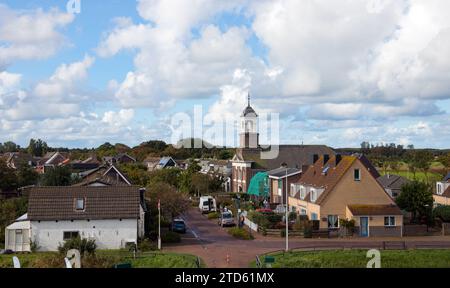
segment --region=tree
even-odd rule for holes
[[[195,192],[194,188],[192,186],[192,176],[201,170],[201,168],[198,163],[197,161],[191,160],[190,162],[189,160],[188,168],[181,173],[180,178],[180,190],[187,193],[191,193]]]
[[[9,141],[3,144],[3,148],[4,152],[18,152],[18,151],[20,148],[20,146],[19,146],[13,142]]]
[[[431,186],[425,183],[417,181],[412,181],[414,182],[407,183],[403,185],[401,194],[397,197],[396,202],[398,206],[402,209],[412,213],[413,219],[414,221],[419,219],[430,214],[434,201]]]
[[[420,150],[415,153],[414,157],[415,167],[420,170],[424,172],[426,179],[427,183],[429,183],[428,174],[432,162],[434,158],[432,153],[430,151],[424,150]]]
[[[207,194],[209,193],[210,177],[207,175],[202,174],[198,173],[196,173],[192,175],[191,182],[192,189],[198,196]]]
[[[38,182],[39,178],[39,174],[31,167],[27,165],[21,165],[18,171],[18,182],[20,187],[22,187],[32,185],[36,185]]]
[[[17,189],[19,185],[19,181],[16,174],[14,169],[9,168],[4,160],[0,159],[0,190],[5,191],[12,191]]]
[[[67,167],[56,167],[52,169],[50,169],[45,173],[43,177],[42,184],[44,186],[69,186],[73,183],[71,172],[69,168]]]
[[[181,170],[177,168],[172,168],[168,169],[163,169],[152,171],[149,175],[149,179],[150,177],[149,183],[150,185],[155,184],[160,182],[165,183],[167,183],[179,189],[180,185],[179,180],[180,180]]]
[[[187,196],[187,194],[179,191],[173,186],[166,183],[159,182],[154,184],[149,185],[146,190],[145,195],[146,200],[151,204],[151,209],[157,209],[158,200],[160,200],[161,206],[161,210],[163,214],[168,216],[172,219],[187,211],[190,206],[190,202]]]
[[[20,198],[16,198],[5,200],[0,200],[0,243],[4,243],[5,237],[5,228],[9,225],[13,223],[16,219],[26,213],[27,213],[27,200],[24,196]]]
[[[41,157],[48,151],[48,147],[46,142],[42,141],[41,139],[35,140],[36,139],[31,139],[29,145],[27,149],[28,153],[34,156]]]
[[[444,167],[448,169],[449,167],[450,169],[450,152],[445,154],[439,157],[439,161]]]
[[[136,164],[132,163],[134,164],[124,164],[119,166],[119,169],[124,172],[134,185],[139,185],[143,187],[144,187],[148,184],[149,178],[150,180],[149,174],[145,166],[141,164]]]

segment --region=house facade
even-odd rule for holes
[[[441,181],[436,182],[436,191],[433,196],[435,206],[438,205],[450,205],[450,173],[448,173],[445,178]]]
[[[132,186],[127,187],[46,187],[34,188],[30,191],[28,213],[25,218],[10,225],[6,238],[6,248],[16,251],[28,251],[29,246],[24,245],[33,242],[37,244],[39,251],[57,251],[59,246],[65,241],[78,236],[82,238],[95,240],[98,249],[118,249],[125,248],[128,243],[137,243],[138,239],[144,236],[144,209],[141,202],[140,188]]]
[[[336,155],[327,160],[322,157],[309,167],[301,178],[299,182],[292,185],[289,200],[290,210],[302,215],[307,215],[309,219],[319,221],[320,229],[338,233],[340,229],[340,219],[355,220],[357,234],[362,237],[377,236],[403,236],[403,218],[401,210],[397,207],[394,201],[376,179],[380,176],[376,170],[364,156],[346,156]]]
[[[267,172],[269,179],[270,198],[273,204],[286,204],[286,192],[289,192],[289,187],[290,187],[300,180],[302,170],[295,168],[280,167],[280,168],[272,170]]]
[[[383,187],[386,191],[391,197],[391,198],[395,199],[400,195],[403,185],[404,185],[410,182],[407,178],[401,176],[388,174],[383,176],[382,176],[377,179],[378,181]]]

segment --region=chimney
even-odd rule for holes
[[[335,167],[337,167],[339,163],[340,163],[342,159],[342,155],[341,154],[337,154],[336,156],[336,160]]]
[[[323,165],[324,166],[327,164],[330,159],[330,156],[328,154],[324,154],[323,157],[324,158]]]
[[[315,164],[319,159],[319,155],[318,154],[314,154],[313,157],[313,164]]]

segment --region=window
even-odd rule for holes
[[[307,215],[307,210],[305,209],[301,209],[300,214],[301,215]]]
[[[300,199],[304,200],[306,196],[306,188],[303,186],[301,186],[300,189]]]
[[[360,169],[355,169],[354,172],[354,179],[355,181],[359,181],[361,180]]]
[[[66,241],[64,240],[69,240],[75,238],[77,238],[79,236],[79,232],[77,231],[66,231],[68,232],[63,232],[63,240]]]
[[[311,202],[315,202],[317,199],[317,191],[316,191],[313,189],[311,189]]]
[[[388,227],[392,227],[396,225],[395,222],[395,217],[393,216],[387,216],[389,217],[385,217],[385,226]]]
[[[331,229],[335,229],[339,228],[339,217],[336,215],[329,215],[328,218],[328,228]]]
[[[76,199],[76,210],[79,211],[84,211],[85,209],[85,199]]]
[[[441,195],[442,193],[442,188],[441,184],[437,184],[437,194]]]
[[[316,213],[311,213],[311,220],[313,221],[317,221],[318,219],[318,214]]]
[[[296,190],[296,185],[292,184],[291,183],[290,192],[290,196],[293,197],[294,197],[297,191],[296,192],[297,188]]]

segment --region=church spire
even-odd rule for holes
[[[251,107],[251,96],[249,91],[248,96],[248,107]]]

